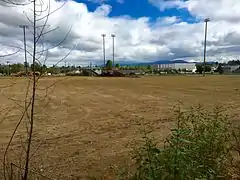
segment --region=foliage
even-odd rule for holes
[[[68,66],[69,67],[57,67],[59,66],[48,67],[45,65],[40,65],[39,63],[35,62],[35,67],[36,71],[41,72],[39,73],[44,73],[48,72],[53,74],[57,74],[61,72],[62,73],[67,73],[71,71],[72,70],[77,70],[77,68]],[[8,74],[8,72],[9,70],[11,74],[12,73],[16,74],[20,72],[25,72],[25,65],[27,64],[16,63],[18,64],[12,64],[8,66],[9,65],[1,65],[0,63],[0,73],[4,74]],[[33,64],[30,65],[30,68],[27,62],[28,71],[32,71],[33,69]]]
[[[118,62],[115,66],[116,68],[120,68],[120,64]]]
[[[182,72],[186,73],[188,71],[186,70],[188,69],[184,68],[183,67]]]
[[[232,179],[240,179],[240,125],[238,124],[237,126],[233,127],[232,135],[233,137],[233,145],[232,152],[235,158],[233,158],[230,165],[232,166],[228,169],[230,170],[233,177]]]
[[[211,72],[212,68],[211,70],[211,65],[206,65],[205,70],[205,72]]]
[[[178,70],[174,69],[172,70],[173,74],[178,74],[180,72]]]
[[[197,73],[202,74],[204,70],[204,64],[197,64],[196,67],[197,70],[196,71]],[[211,65],[206,64],[205,68],[205,72],[211,72]]]
[[[35,71],[43,72],[42,71],[42,67],[39,63],[35,62]],[[33,64],[31,64],[30,69],[31,67],[31,71],[33,71]]]
[[[216,72],[220,73],[218,74],[223,74],[224,71],[222,66],[223,65],[219,64],[216,70]]]
[[[1,65],[0,63],[0,73],[4,74],[8,74],[9,66],[5,65]]]
[[[233,131],[233,136],[235,141],[234,145],[234,149],[238,154],[240,157],[240,125],[236,127],[235,127]]]
[[[24,65],[19,63],[17,64],[13,64],[10,66],[11,70],[11,73],[17,73],[24,70]]]
[[[175,118],[176,122],[175,128],[171,130],[171,133],[167,139],[164,148],[162,149],[158,147],[156,141],[144,134],[144,144],[136,150],[134,158],[137,166],[137,169],[133,179],[140,180],[149,179],[177,179],[181,180],[194,179],[229,179],[229,177],[227,166],[228,161],[231,156],[230,152],[232,136],[231,135],[230,126],[227,120],[228,118],[220,108],[216,108],[211,112],[207,111],[199,106],[198,107],[194,107],[189,111],[183,112],[179,109],[177,109]]]
[[[49,73],[54,74],[59,74],[61,70],[60,69],[60,68],[56,66],[53,66],[47,69],[48,74]]]
[[[112,62],[111,60],[108,60],[106,64],[106,68],[109,70],[113,69],[112,68],[113,63]]]
[[[229,61],[228,64],[229,65],[240,65],[240,60],[231,60],[233,61]]]
[[[196,65],[196,70],[197,68],[196,72],[200,74],[202,74],[203,70],[203,66],[201,65]]]

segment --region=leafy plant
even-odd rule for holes
[[[141,180],[147,180],[158,179],[163,176],[162,175],[161,155],[162,154],[161,150],[156,147],[156,143],[150,138],[146,137],[144,137],[145,143],[136,153],[136,154],[134,157],[136,161],[137,167],[137,171],[134,177],[134,179]]]
[[[149,137],[147,133],[144,132],[144,138],[143,136],[144,144],[135,151],[135,155],[134,157],[137,167],[134,179],[176,179],[180,180],[193,179],[229,179],[230,177],[227,170],[227,164],[231,155],[230,151],[231,149],[231,127],[228,121],[228,116],[226,116],[222,108],[217,107],[211,112],[206,110],[200,106],[192,107],[189,111],[183,112],[180,108],[176,109],[174,119],[176,123],[169,136],[166,140],[164,148],[159,148],[155,140]]]
[[[240,125],[238,125],[238,126],[234,128],[233,133],[233,139],[234,137],[233,141],[234,143],[233,148],[233,152],[236,158],[235,157],[235,161],[233,158],[233,161],[231,165],[233,168],[234,173],[233,171],[234,177],[235,175],[237,180],[238,179],[240,178]]]

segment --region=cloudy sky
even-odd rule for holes
[[[202,61],[204,33],[204,23],[203,19],[207,17],[211,19],[208,25],[208,33],[207,50],[208,60],[226,61],[226,60],[240,58],[240,0],[147,0],[70,0],[66,1],[44,0],[38,0],[37,10],[43,9],[43,12],[37,14],[37,32],[41,33],[41,28],[47,19],[47,25],[43,31],[44,35],[39,39],[37,48],[39,59],[42,63],[46,58],[47,65],[52,65],[68,55],[60,64],[65,62],[78,65],[85,65],[90,63],[97,64],[102,64],[102,39],[101,34],[106,34],[106,59],[112,59],[112,44],[111,33],[116,35],[115,47],[116,55],[116,61],[125,62],[143,62],[165,60],[184,59],[190,61]],[[0,1],[0,63],[13,62],[24,62],[24,53],[22,49],[15,55],[6,57],[1,57],[1,55],[12,53],[23,47],[23,31],[18,25],[25,24],[29,26],[26,31],[27,35],[27,48],[30,54],[32,52],[33,34],[33,26],[30,21],[33,19],[32,4],[26,4],[26,0],[14,0],[26,5],[13,6]],[[48,19],[44,18],[48,12],[52,12]],[[28,61],[31,61],[31,56],[28,54]]]

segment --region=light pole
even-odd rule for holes
[[[64,71],[66,75],[67,71],[66,60],[64,63]]]
[[[208,18],[204,19],[205,25],[205,34],[204,49],[204,67],[203,76],[205,76],[206,68],[206,48],[207,34],[207,25],[210,20],[211,19]]]
[[[28,28],[28,26],[26,25],[19,25],[20,28],[23,28],[24,40],[24,45],[25,59],[25,64],[24,62],[25,66],[25,70],[26,76],[28,72],[27,65],[27,60],[26,47],[26,28]]]
[[[115,41],[114,42],[116,35],[112,34],[111,36],[113,41],[113,49],[111,50],[113,50],[112,54],[113,58],[113,68],[115,65],[115,43],[114,45]]]
[[[106,66],[106,62],[105,64],[106,59],[105,54],[105,39],[106,35],[104,34],[102,34],[103,40],[103,55],[104,65],[104,69]]]
[[[10,65],[8,60],[7,62],[8,72],[8,76],[10,76]]]

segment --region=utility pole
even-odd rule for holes
[[[206,68],[206,48],[207,34],[207,27],[208,23],[210,20],[211,19],[207,18],[204,20],[205,24],[205,34],[204,49],[204,67],[203,76],[205,76]]]
[[[8,76],[10,76],[10,65],[8,60],[7,62],[8,72]]]
[[[105,39],[106,35],[104,34],[102,34],[103,40],[103,54],[104,66],[104,70],[106,66],[105,60],[106,62],[105,51]]]
[[[116,39],[113,39],[117,36],[113,34],[110,36],[112,36],[113,44],[113,50],[112,54],[113,58],[113,68],[115,65],[115,43],[114,45],[115,41],[114,40]]]
[[[93,76],[92,67],[92,62],[90,62],[90,71],[91,69],[90,73],[91,71],[91,76]]]
[[[66,61],[63,63],[65,63],[64,66],[64,71],[66,75],[67,72]]]
[[[28,26],[26,25],[19,25],[20,28],[23,28],[24,41],[24,45],[25,59],[25,64],[24,62],[25,66],[25,70],[26,76],[28,72],[27,61],[26,46],[26,28],[28,28]]]

